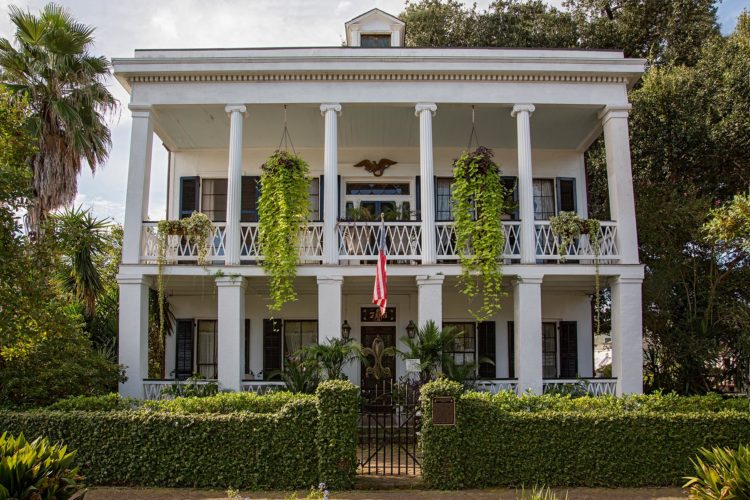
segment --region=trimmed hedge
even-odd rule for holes
[[[632,487],[678,485],[693,471],[690,461],[700,447],[731,446],[750,442],[750,413],[727,409],[689,412],[686,405],[678,405],[679,411],[656,411],[646,405],[628,408],[621,402],[599,402],[568,400],[554,403],[569,407],[564,411],[557,409],[507,409],[507,397],[473,393],[462,394],[462,387],[454,382],[438,381],[422,387],[423,424],[421,437],[423,454],[422,465],[424,479],[432,488],[449,489],[523,485]],[[456,400],[456,427],[432,426],[431,399],[435,396],[454,396]],[[545,401],[544,397],[530,396],[526,403]],[[511,396],[521,401],[525,397]]]
[[[343,488],[352,485],[356,462],[357,388],[350,383],[337,381],[321,383],[317,396],[277,393],[265,395],[223,394],[210,398],[187,398],[144,405],[148,408],[120,411],[55,411],[47,409],[25,412],[0,411],[0,430],[31,437],[44,436],[53,441],[63,441],[72,450],[77,450],[76,460],[88,484],[267,489],[294,489],[309,488],[324,480],[330,487]],[[64,405],[89,408],[100,403],[79,402]]]
[[[117,392],[99,396],[75,396],[62,399],[50,405],[47,409],[61,411],[112,411],[134,409],[141,404],[138,400],[131,398],[122,398]]]

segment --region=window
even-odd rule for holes
[[[282,340],[281,335],[282,323],[280,319],[263,319],[263,376],[264,380],[270,379],[277,371],[281,369],[281,346]]]
[[[368,48],[386,48],[391,46],[391,34],[366,34],[362,33],[364,34],[360,34],[360,46]]]
[[[513,176],[501,176],[501,181],[506,191],[506,199],[505,201],[506,209],[502,217],[505,220],[519,220],[518,194],[517,183],[517,177]]]
[[[486,321],[478,323],[477,348],[478,374],[480,378],[491,379],[496,378],[496,330],[494,321]]]
[[[577,323],[574,321],[560,321],[560,378],[574,378],[578,376],[577,330]]]
[[[217,379],[217,320],[198,320],[197,358],[197,372],[208,379]]]
[[[260,178],[256,176],[243,176],[241,182],[241,209],[240,222],[258,222],[258,200],[260,192]]]
[[[445,327],[453,327],[461,332],[456,338],[446,351],[446,353],[452,356],[457,365],[463,365],[475,362],[476,344],[476,327],[475,323],[465,322],[447,322],[442,325]]]
[[[507,322],[508,358],[508,378],[515,378],[515,340],[514,325],[514,321],[509,321]]]
[[[227,179],[202,179],[201,204],[201,212],[207,215],[210,220],[214,222],[226,222],[227,198]]]
[[[317,320],[289,320],[284,322],[284,358],[288,357],[292,355],[300,349],[309,345],[317,343],[318,339],[318,324]]]
[[[320,178],[315,177],[311,179],[308,187],[309,205],[309,209],[310,213],[309,217],[311,221],[318,221],[322,220],[320,210]]]
[[[556,323],[548,323],[546,322],[542,324],[542,337],[543,377],[546,378],[557,378],[557,350],[556,327]]]
[[[176,354],[175,371],[174,375],[177,380],[184,380],[193,375],[194,322],[193,319],[178,319],[176,322]]]
[[[533,179],[534,214],[535,220],[548,220],[550,217],[555,215],[555,189],[553,179]]]
[[[449,178],[440,177],[436,179],[436,198],[435,217],[436,221],[452,221],[453,219],[451,201],[453,178]]]

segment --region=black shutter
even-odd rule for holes
[[[556,180],[557,202],[557,208],[558,212],[563,211],[576,212],[576,193],[575,178],[566,178],[558,177]]]
[[[322,174],[319,178],[319,220],[322,221],[324,220],[324,210],[325,192],[324,188],[325,184],[325,176]]]
[[[243,176],[241,183],[241,222],[258,222],[258,202],[260,191],[259,187],[260,183],[260,177],[256,176]]]
[[[199,211],[200,187],[200,178],[196,176],[192,177],[180,177],[180,199],[179,218],[181,219],[191,216],[193,212]]]
[[[422,221],[421,212],[421,176],[415,176],[415,207],[416,217],[418,221]]]
[[[573,378],[578,376],[578,362],[577,339],[577,323],[574,321],[560,321],[560,374],[561,378]]]
[[[176,360],[174,376],[179,380],[184,380],[192,376],[193,372],[194,326],[194,319],[178,319],[176,322]]]
[[[281,357],[282,349],[282,339],[281,335],[282,327],[282,323],[280,319],[263,319],[263,376],[264,380],[268,380],[273,375],[272,371],[282,369]]]
[[[501,181],[507,192],[510,196],[513,209],[509,214],[512,220],[519,220],[519,201],[517,185],[517,176],[501,176]]]
[[[250,369],[250,318],[245,318],[244,323],[244,373],[249,374],[251,370]]]
[[[477,354],[479,363],[478,374],[480,378],[488,378],[492,379],[496,378],[496,330],[494,321],[479,322],[478,329],[478,350]],[[482,360],[487,359],[493,361],[490,363]]]
[[[508,321],[507,324],[508,353],[508,378],[515,378],[515,342],[514,325],[514,321]]]

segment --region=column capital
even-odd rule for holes
[[[515,117],[519,113],[523,112],[527,112],[531,115],[535,110],[535,106],[532,104],[515,104],[512,109],[511,113],[511,117]]]
[[[227,104],[225,107],[225,112],[229,114],[236,112],[242,113],[243,116],[245,116],[247,112],[247,109],[245,105],[241,104]]]
[[[643,278],[637,277],[615,276],[611,278],[610,277],[609,282],[610,286],[615,285],[626,285],[630,284],[635,285],[641,285],[643,282]]]
[[[437,105],[434,103],[417,103],[415,106],[415,116],[420,116],[421,113],[425,111],[430,111],[434,117],[435,113],[436,115]]]
[[[326,112],[333,111],[337,113],[337,115],[340,115],[341,113],[342,108],[340,104],[336,103],[324,103],[320,105],[320,107],[321,115],[325,116]]]
[[[344,276],[317,276],[317,284],[332,284],[330,285],[338,284],[342,284],[344,280]]]
[[[150,277],[141,275],[136,275],[116,274],[116,280],[119,285],[125,284],[142,285],[151,286],[152,280]]]
[[[128,105],[128,108],[131,112],[131,117],[137,117],[148,118],[152,111],[152,106],[145,104],[136,104],[132,103]]]
[[[541,285],[543,281],[543,277],[525,277],[519,276],[517,280],[514,281],[513,286],[514,288],[520,285],[526,285],[524,284],[533,285]]]
[[[240,276],[220,276],[215,279],[217,287],[221,288],[226,287],[230,288],[231,287],[246,288],[246,281],[244,277]]]
[[[608,105],[598,113],[598,117],[604,124],[611,118],[623,118],[627,119],[632,108],[632,104],[627,104],[623,105]]]
[[[444,275],[416,275],[415,279],[418,286],[431,285],[442,285],[444,280]]]

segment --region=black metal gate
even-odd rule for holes
[[[419,409],[419,392],[417,386],[409,383],[398,383],[392,380],[383,380],[362,389],[359,420],[358,473],[368,475],[399,475],[414,476],[421,475],[420,452],[418,439],[421,420]]]

